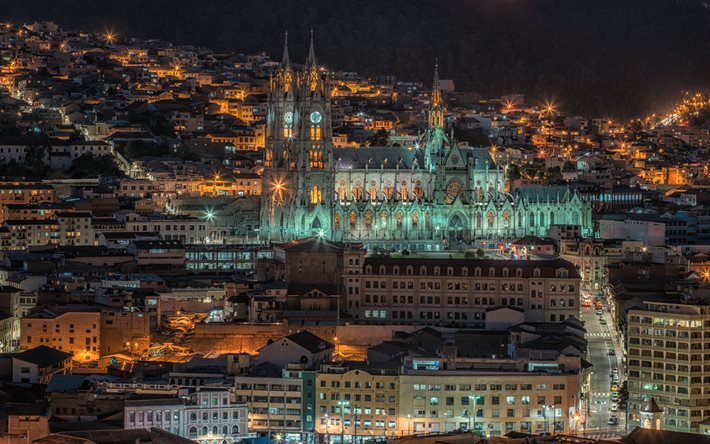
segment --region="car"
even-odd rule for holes
[[[612,374],[618,374],[618,369],[617,367],[613,367],[612,370]]]
[[[613,349],[609,349],[608,351],[608,355],[611,356],[615,356],[615,351]]]
[[[612,412],[611,414],[610,412],[610,418],[614,419],[618,419],[618,414],[616,412]]]
[[[599,322],[601,323],[599,324],[606,325],[607,323],[606,319],[602,317]]]
[[[616,403],[612,403],[610,407],[611,412],[616,412],[618,409],[618,405]]]
[[[618,396],[617,392],[614,392],[611,397],[611,400],[614,402],[618,402],[619,400],[619,394]]]
[[[601,309],[596,309],[596,314],[601,316],[602,314],[603,316],[603,313]]]
[[[619,390],[619,386],[616,384],[612,384],[611,387],[611,391],[613,392],[617,392]]]
[[[610,417],[608,421],[608,425],[610,425],[614,426],[618,425],[618,418],[612,418]]]
[[[592,307],[592,301],[587,299],[583,301],[583,306],[586,307]]]

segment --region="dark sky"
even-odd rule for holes
[[[532,102],[556,99],[565,111],[629,118],[664,108],[685,89],[710,88],[710,2],[696,0],[232,0],[4,0],[0,16],[15,21],[54,20],[65,28],[93,30],[114,29],[122,36],[152,37],[247,53],[263,50],[280,57],[284,29],[289,30],[293,59],[305,58],[309,27],[315,28],[317,54],[321,62],[334,68],[358,71],[369,75],[396,74],[399,79],[430,81],[434,57],[440,60],[442,76],[454,79],[458,90],[474,90],[486,97],[507,93],[524,92]]]

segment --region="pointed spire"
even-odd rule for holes
[[[308,65],[316,65],[316,60],[314,48],[314,33],[313,28],[311,28],[310,33],[310,44],[308,56],[306,63]]]
[[[439,76],[438,67],[438,58],[436,58],[435,61],[434,79],[433,79],[431,99],[432,107],[437,107],[441,105],[441,93]]]
[[[284,47],[282,59],[281,63],[281,67],[289,66],[290,64],[290,60],[288,48],[288,31],[285,31],[284,36]]]

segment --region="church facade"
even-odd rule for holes
[[[436,68],[428,113],[428,126],[419,143],[406,147],[332,148],[331,91],[326,72],[317,67],[312,38],[309,53],[304,68],[296,70],[291,64],[287,45],[277,74],[271,79],[268,98],[267,127],[260,223],[261,236],[274,241],[284,241],[311,236],[318,236],[337,241],[353,241],[390,248],[437,249],[461,242],[468,243],[483,239],[494,241],[508,240],[527,235],[545,236],[551,224],[581,225],[582,236],[591,235],[591,206],[567,187],[539,187],[505,192],[504,174],[486,149],[458,145],[451,135],[446,133],[444,121],[445,109]]]

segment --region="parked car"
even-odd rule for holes
[[[608,351],[608,355],[611,356],[615,356],[615,352],[614,349],[609,349]]]
[[[606,319],[602,317],[601,319],[600,317],[600,324],[604,325],[608,324],[607,323]]]

